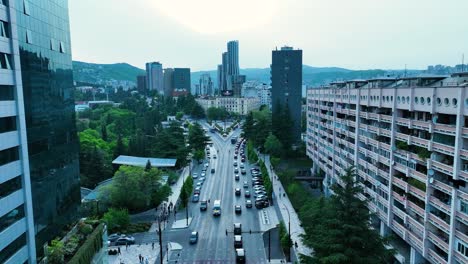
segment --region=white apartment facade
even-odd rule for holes
[[[247,115],[250,111],[259,109],[260,105],[260,101],[259,98],[251,97],[244,97],[246,98],[238,97],[218,97],[214,98],[210,98],[204,99],[200,98],[195,100],[202,106],[205,111],[211,107],[224,108],[229,112],[233,112],[242,115]]]
[[[314,172],[322,171],[325,175],[324,184],[325,193],[330,193],[329,185],[340,182],[336,179],[350,166],[355,165],[358,180],[365,192],[360,198],[369,200],[369,209],[375,213],[374,223],[381,235],[395,234],[399,243],[394,245],[399,251],[397,258],[401,263],[468,263],[468,73],[461,73],[446,77],[434,76],[393,79],[387,78],[332,83],[328,87],[307,89],[307,154],[314,162]]]
[[[36,263],[35,239],[30,174],[23,94],[22,77],[19,50],[17,16],[17,1],[9,1],[9,6],[5,0],[0,2],[0,263]]]

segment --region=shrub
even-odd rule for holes
[[[103,244],[102,237],[104,225],[100,224],[88,237],[82,246],[78,250],[71,260],[67,263],[72,264],[85,264],[90,263],[95,254],[102,248]]]
[[[103,219],[103,220],[107,225],[108,229],[112,234],[120,229],[126,229],[130,223],[130,218],[127,209],[120,209],[110,208],[108,212],[104,214]]]
[[[409,144],[408,146],[407,142],[397,140],[396,143],[396,147],[399,149],[404,150],[408,150],[409,148]]]
[[[47,247],[48,249],[47,260],[48,258],[48,263],[52,264],[56,264],[63,263],[64,261],[65,250],[64,249],[64,243],[57,239],[55,239],[51,241],[51,245]]]

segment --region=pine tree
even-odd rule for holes
[[[101,127],[101,138],[105,141],[109,140],[108,139],[107,130],[107,128],[105,124],[102,124]]]
[[[152,165],[149,159],[148,159],[145,167],[145,171],[147,171],[147,172],[151,170],[152,166]]]

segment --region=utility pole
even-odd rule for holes
[[[288,209],[285,205],[284,207],[286,210],[288,214],[288,241],[289,239],[288,243],[289,249],[288,260],[290,263],[291,259],[291,249],[292,245],[291,234],[291,227],[290,214]]]
[[[159,215],[158,218],[158,224],[159,236],[160,252],[160,264],[163,264],[163,252],[162,239],[161,222],[161,215]]]
[[[268,259],[270,263],[271,261],[271,228],[268,232]]]

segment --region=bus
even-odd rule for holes
[[[231,140],[231,144],[236,144],[237,142],[237,137],[232,137]]]
[[[213,216],[220,216],[221,214],[221,202],[220,200],[216,200],[214,201],[213,210]]]

